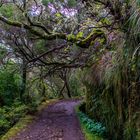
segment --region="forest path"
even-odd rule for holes
[[[12,140],[84,140],[84,137],[81,131],[80,125],[78,119],[74,110],[74,107],[80,103],[80,101],[76,100],[61,100],[63,101],[58,101],[58,102],[48,106],[48,107],[45,108],[38,114],[36,119],[24,130],[18,134],[13,138],[9,139]]]

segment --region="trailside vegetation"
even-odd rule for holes
[[[1,0],[0,3],[0,115],[0,135],[5,133],[12,126],[23,116],[28,112],[32,114],[40,103],[44,100],[52,98],[71,98],[76,96],[85,98],[85,107],[81,116],[89,126],[94,131],[96,127],[103,128],[101,132],[105,129],[107,139],[112,140],[136,140],[140,139],[140,35],[139,31],[140,19],[140,4],[139,0],[52,0],[26,0],[22,1],[14,0]],[[94,126],[93,120],[102,124]]]

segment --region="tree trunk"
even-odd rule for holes
[[[63,92],[65,88],[66,84],[65,86],[65,82],[60,92],[60,98],[62,96],[64,98]]]
[[[69,88],[68,77],[68,73],[67,69],[65,69],[62,71],[61,72],[59,76],[64,82],[64,85],[62,89],[61,94],[63,91],[65,87],[67,91],[67,97],[70,98],[71,98],[70,87]]]
[[[4,102],[2,97],[0,95],[0,107],[4,105]]]
[[[70,99],[71,97],[70,90],[67,77],[66,75],[65,82],[66,87],[67,91],[67,94]]]
[[[23,60],[22,71],[22,82],[20,94],[20,99],[22,100],[23,99],[23,95],[24,95],[26,89],[26,85],[27,73],[26,74],[27,69],[25,60]]]

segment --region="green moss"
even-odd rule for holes
[[[95,39],[99,37],[103,37],[103,39],[102,43],[105,43],[106,41],[106,37],[103,31],[101,30],[93,30],[88,36],[77,44],[79,46],[86,46],[84,45],[88,46],[92,45],[93,41],[95,41]]]

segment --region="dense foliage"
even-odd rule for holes
[[[79,112],[78,116],[79,115],[82,122],[83,123],[85,123],[86,128],[92,133],[93,133],[100,136],[106,135],[104,134],[105,132],[105,127],[101,126],[103,125],[97,122],[94,122],[94,120],[89,119],[84,113],[80,112]]]
[[[106,129],[108,139],[113,140],[136,140],[140,138],[140,65],[140,36],[139,32],[140,18],[139,12],[140,10],[140,5],[139,0],[66,0],[38,0],[16,1],[18,0],[8,1],[0,1],[0,47],[0,74],[0,105],[1,111],[4,117],[0,117],[0,121],[3,125],[1,134],[16,122],[10,116],[11,120],[4,115],[6,111],[11,112],[11,107],[18,103],[17,110],[19,110],[19,115],[26,108],[25,104],[27,104],[28,108],[34,108],[45,98],[68,98],[76,96],[86,95],[85,100],[86,100],[85,113],[92,119],[103,124]],[[84,116],[85,120],[94,128],[94,124]]]

